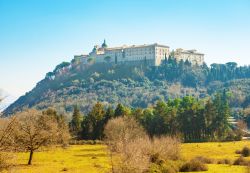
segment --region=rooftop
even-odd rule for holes
[[[194,49],[190,50],[186,50],[179,48],[175,50],[178,52],[179,50],[179,52],[187,54],[191,54],[204,55],[203,53],[196,52],[198,51]]]
[[[149,44],[137,45],[133,45],[129,46],[125,45],[118,47],[106,48],[106,50],[116,50],[130,48],[137,48],[148,47],[155,46],[169,48],[169,46],[157,44],[158,43],[153,43],[155,44]]]

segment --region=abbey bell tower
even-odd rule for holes
[[[105,38],[104,41],[102,45],[102,49],[103,47],[104,49],[108,47],[106,43],[106,42]]]

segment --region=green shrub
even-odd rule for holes
[[[250,156],[250,148],[248,147],[244,147],[241,152],[241,154],[243,157],[247,157]]]
[[[165,161],[160,164],[153,163],[150,167],[149,173],[175,173],[179,172],[179,168],[178,164],[173,161],[168,160],[166,161]]]
[[[199,161],[205,164],[213,164],[215,161],[213,159],[204,157],[202,156],[197,156],[199,157],[195,157],[193,160]]]
[[[150,173],[177,173],[177,171],[172,167],[168,165],[169,166],[165,166],[154,164],[152,164],[150,169],[149,172]]]
[[[208,167],[203,163],[199,161],[195,160],[191,160],[191,161],[186,163],[180,168],[180,172],[194,172],[203,171],[207,171],[208,169]]]
[[[91,145],[100,144],[104,144],[104,142],[99,140],[72,140],[68,143],[71,145],[85,145],[83,144]]]
[[[151,155],[150,158],[150,162],[153,163],[159,164],[161,162],[160,155],[159,153],[155,153]]]

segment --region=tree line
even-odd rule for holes
[[[180,81],[184,86],[188,86],[195,87],[202,85],[207,84],[213,81],[219,81],[224,82],[229,80],[246,78],[250,78],[250,66],[238,66],[236,62],[229,62],[224,64],[220,64],[214,63],[209,66],[205,63],[200,66],[193,64],[191,64],[188,60],[184,61],[183,60],[177,61],[175,57],[170,55],[170,56],[165,58],[160,66],[156,68],[148,68],[146,72],[146,76],[151,80],[156,79],[163,79],[167,80],[171,82]]]
[[[75,107],[71,122],[69,124],[70,130],[73,135],[74,136],[79,139],[89,139],[94,140],[99,139],[103,139],[104,137],[103,131],[106,124],[112,118],[128,116],[129,117],[134,117],[138,123],[143,126],[150,137],[165,135],[176,136],[180,137],[185,141],[203,141],[226,140],[236,140],[241,138],[241,133],[230,125],[228,121],[231,111],[228,102],[228,93],[226,91],[216,94],[213,98],[203,99],[197,99],[191,96],[187,96],[182,98],[170,99],[167,101],[158,101],[154,106],[143,109],[141,108],[133,108],[127,107],[119,103],[114,110],[111,106],[106,108],[102,103],[98,102],[93,106],[90,112],[86,115],[82,115],[82,114],[76,105]]]

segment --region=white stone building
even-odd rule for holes
[[[160,65],[162,60],[169,56],[169,48],[168,46],[160,45],[156,43],[154,44],[150,44],[126,46],[126,45],[119,47],[108,48],[104,39],[104,42],[101,47],[97,45],[93,48],[92,52],[90,52],[88,58],[94,59],[93,60],[97,63],[104,63],[108,62],[115,63],[137,63],[141,64],[145,62],[151,65],[156,66]]]
[[[156,43],[154,44],[135,45],[129,46],[125,45],[118,47],[109,48],[104,40],[103,44],[101,46],[97,45],[95,45],[92,51],[87,55],[83,55],[75,56],[75,58],[82,58],[82,63],[87,63],[91,62],[100,63],[111,63],[122,64],[126,63],[133,64],[142,64],[146,63],[149,65],[155,66],[159,66],[164,59],[169,57],[170,54],[169,47],[164,45],[160,45]],[[174,51],[174,55],[177,60],[177,61],[184,60],[184,61],[188,60],[193,64],[195,64],[202,65],[204,61],[204,54],[198,53],[194,50],[190,50],[176,49],[178,50]]]
[[[199,53],[195,50],[184,50],[180,48],[174,51],[174,57],[175,57],[177,61],[183,60],[185,62],[187,60],[193,64],[193,65],[197,64],[198,65],[202,65],[204,62],[204,54],[200,53]]]

